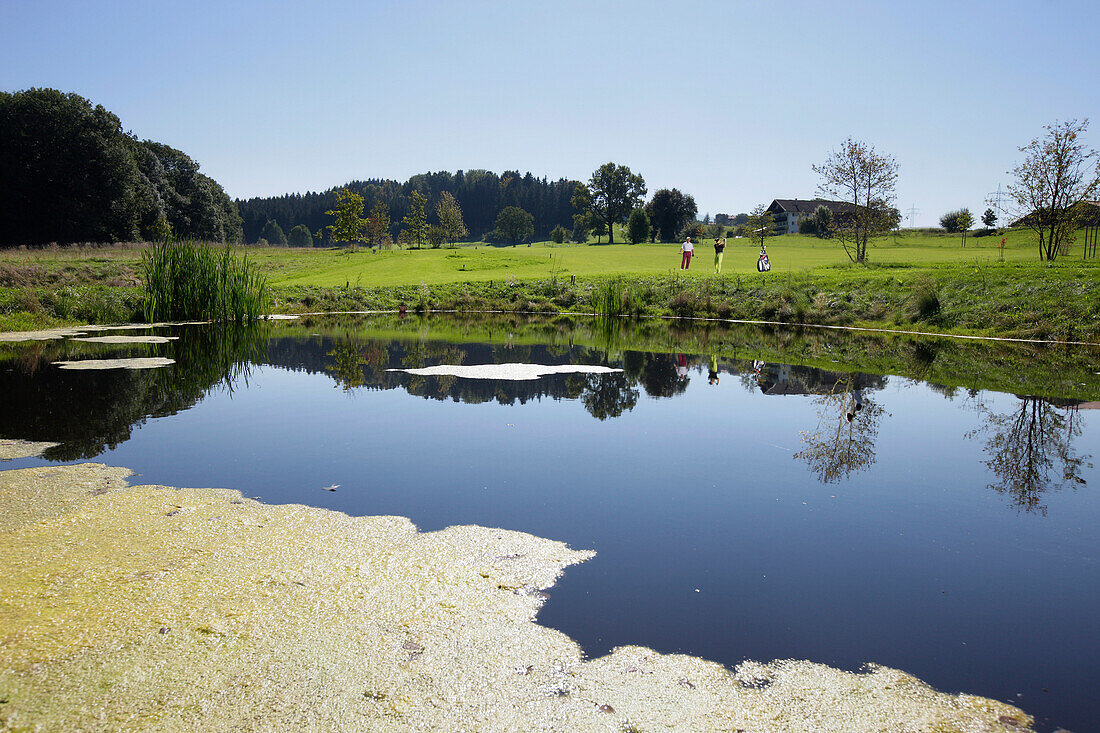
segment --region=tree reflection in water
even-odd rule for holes
[[[639,397],[639,391],[633,387],[631,380],[623,373],[585,375],[585,385],[580,397],[587,411],[594,417],[600,420],[617,417],[634,408]]]
[[[1041,498],[1048,491],[1087,483],[1080,475],[1083,468],[1091,468],[1091,455],[1077,456],[1073,446],[1073,440],[1081,434],[1081,422],[1076,405],[1058,406],[1048,400],[1030,396],[1019,396],[1014,410],[1004,413],[996,412],[983,402],[976,403],[984,419],[983,426],[967,434],[968,439],[986,435],[985,451],[988,457],[984,462],[997,479],[989,488],[1009,497],[1018,509],[1046,515],[1047,509]],[[1060,467],[1061,477],[1056,474]]]
[[[365,385],[365,377],[362,367],[367,362],[360,345],[350,340],[337,342],[327,354],[333,361],[330,366],[326,366],[326,370],[340,387],[346,392]]]
[[[839,481],[854,472],[866,470],[876,461],[875,445],[881,418],[885,413],[884,409],[871,399],[863,396],[862,390],[855,387],[857,375],[848,375],[836,381],[829,391],[816,398],[818,422],[814,431],[799,431],[804,449],[794,454],[794,458],[804,461],[821,482],[827,484]]]

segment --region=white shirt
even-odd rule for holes
[[[694,248],[693,243],[689,241],[685,241],[682,246],[682,251],[687,252],[692,252]]]

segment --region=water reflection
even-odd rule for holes
[[[520,325],[495,326],[504,343],[458,343],[427,338],[434,332],[423,325],[399,338],[374,338],[367,329],[346,322],[338,326],[268,324],[246,328],[189,327],[178,329],[179,339],[165,344],[114,346],[61,341],[7,347],[0,357],[0,393],[5,397],[0,417],[0,436],[63,443],[45,454],[51,461],[90,458],[129,439],[132,429],[147,419],[186,410],[217,386],[231,391],[258,364],[327,375],[343,391],[400,389],[426,399],[473,403],[523,404],[533,399],[575,400],[599,422],[619,418],[636,408],[643,392],[651,398],[674,398],[687,393],[693,374],[706,370],[708,386],[718,386],[722,370],[739,377],[742,388],[768,397],[813,396],[816,423],[798,430],[802,448],[793,454],[822,484],[836,483],[874,466],[881,422],[890,416],[877,396],[887,386],[888,377],[859,371],[832,370],[775,359],[740,358],[728,347],[731,331],[671,329],[634,334],[621,322],[597,324],[592,338],[613,341],[614,350],[572,342],[585,332],[558,329],[555,343],[519,343]],[[1015,409],[1005,413],[982,401],[980,390],[943,381],[924,383],[950,400],[963,391],[983,422],[966,437],[982,440],[986,466],[997,480],[989,486],[1027,512],[1045,513],[1043,495],[1050,490],[1083,484],[1082,471],[1092,456],[1076,454],[1073,444],[1082,431],[1075,402],[1028,396],[1017,398]],[[448,364],[481,364],[505,362],[556,364],[580,363],[619,367],[624,371],[610,374],[574,374],[526,382],[468,380],[450,376],[419,376],[388,370]],[[170,369],[141,371],[115,370],[74,375],[49,365],[60,358],[103,356],[167,356],[177,361]],[[823,344],[834,353],[847,349],[872,360],[881,356],[882,343],[858,350],[849,342],[761,331],[740,350],[747,352],[751,344],[788,348],[792,362],[806,357],[811,347]],[[894,356],[914,374],[943,377],[936,367],[958,355],[943,342],[901,343]],[[998,346],[996,365],[1010,364],[1013,374],[1028,363],[1014,351],[1018,364],[1004,357],[1005,349]],[[636,343],[665,339],[665,351],[629,349],[632,337]],[[675,348],[684,344],[711,347],[694,353]],[[980,371],[982,366],[967,362],[970,371]]]
[[[884,379],[869,378],[865,375],[847,375],[837,379],[829,389],[816,398],[818,422],[814,430],[799,432],[804,449],[794,454],[794,458],[804,461],[821,483],[828,484],[846,478],[854,472],[866,470],[876,462],[875,446],[882,417],[888,413],[871,398],[863,396],[863,390],[869,386],[857,386],[860,377],[865,381],[881,381],[880,389],[886,384]]]
[[[271,331],[265,323],[231,329],[190,327],[185,338],[163,344],[116,346],[66,341],[37,342],[9,350],[8,360],[0,360],[0,437],[62,443],[44,452],[46,459],[61,461],[92,458],[130,438],[133,428],[150,418],[170,415],[191,408],[217,385],[229,391],[248,382],[252,362],[260,362]],[[158,356],[176,360],[170,368],[137,370],[117,369],[75,372],[58,369],[52,362],[64,359],[141,357]]]
[[[1001,413],[980,400],[975,404],[983,419],[983,425],[966,436],[971,439],[984,438],[985,464],[998,479],[988,487],[1010,498],[1015,506],[1024,512],[1036,512],[1045,516],[1048,509],[1042,499],[1048,491],[1087,484],[1081,474],[1084,468],[1091,468],[1090,455],[1077,456],[1073,443],[1082,431],[1078,405],[1074,403],[1057,405],[1051,400],[1030,396],[1018,396],[1013,410]]]

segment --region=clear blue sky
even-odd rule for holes
[[[99,2],[7,0],[0,4],[0,90],[41,86],[76,92],[114,111],[132,133],[183,149],[236,198],[325,189],[360,177],[404,178],[424,170],[507,169],[585,180],[599,164],[613,160],[644,176],[650,191],[673,186],[695,196],[701,213],[740,212],[777,197],[812,198],[819,179],[810,169],[848,136],[867,141],[899,161],[898,207],[920,209],[914,224],[931,225],[947,210],[965,205],[979,215],[987,198],[1021,157],[1017,150],[1055,120],[1096,116],[1100,91],[1100,4],[1094,0],[1002,0],[998,2],[612,2],[607,0],[310,2]],[[1100,148],[1100,119],[1095,119],[1087,142]]]

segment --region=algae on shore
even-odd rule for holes
[[[0,461],[8,461],[23,458],[35,457],[41,455],[46,449],[60,445],[54,442],[36,442],[20,440],[6,439],[0,439]]]
[[[624,730],[905,730],[1014,731],[1027,729],[1031,718],[1010,705],[978,697],[939,693],[905,673],[877,666],[859,675],[808,662],[742,663],[735,672],[701,659],[628,646],[587,662],[574,640],[534,622],[543,594],[566,566],[589,559],[594,554],[519,532],[467,526],[422,534],[404,517],[353,517],[307,506],[266,506],[228,490],[126,485],[127,469],[86,464],[0,471],[0,680],[5,702],[0,708],[0,727],[33,729],[162,730]]]

